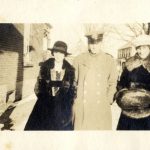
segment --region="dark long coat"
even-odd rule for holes
[[[72,105],[74,101],[74,98],[76,94],[76,88],[74,82],[75,72],[74,74],[74,69],[65,59],[63,62],[63,69],[65,69],[65,73],[62,81],[52,81],[51,78],[51,71],[54,67],[54,58],[50,58],[49,60],[45,61],[41,67],[40,71],[35,87],[35,94],[36,94],[38,98],[33,110],[26,125],[25,130],[72,130],[73,126],[72,125]],[[57,96],[52,96],[52,87],[59,87],[59,89],[56,95]]]
[[[125,67],[122,73],[120,80],[117,85],[118,91],[125,88],[129,89],[134,87],[136,89],[141,88],[147,90],[145,91],[150,91],[150,56],[148,56],[145,60],[141,60],[141,58],[137,55],[139,54],[134,54],[136,55],[128,59],[125,65]],[[117,129],[120,130],[150,130],[150,116],[148,116],[140,118],[132,118],[127,116],[127,112],[123,110],[120,117]],[[141,115],[140,113],[139,115]]]

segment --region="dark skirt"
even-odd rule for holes
[[[33,110],[30,115],[24,130],[53,130],[55,125],[54,124],[54,102],[52,101],[50,102],[42,100],[37,100],[37,101],[33,109]]]
[[[68,103],[61,102],[56,100],[37,100],[37,101],[29,118],[26,125],[24,130],[73,130],[73,127],[71,119],[72,114],[71,111],[72,110],[71,105],[68,105]],[[65,106],[67,107],[64,107]]]
[[[139,119],[136,119],[130,118],[125,115],[121,113],[121,115],[118,123],[117,130],[150,130],[150,116],[148,117],[143,118]]]
[[[54,114],[55,122],[54,120],[55,124],[55,130],[73,130],[72,115],[72,103],[69,102],[67,98],[63,98],[61,99],[55,99],[55,103]]]

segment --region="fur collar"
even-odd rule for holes
[[[47,80],[48,83],[50,79],[50,73],[51,71],[50,70],[54,68],[54,60],[56,59],[53,58],[51,58],[42,63],[42,65],[40,69],[40,73],[39,78]],[[64,78],[67,79],[65,78],[69,79],[67,78],[72,78],[73,74],[74,74],[74,70],[75,70],[73,66],[71,66],[65,59],[63,62],[63,67],[62,67],[65,71],[65,72]]]
[[[54,67],[54,64],[55,58],[50,58],[44,62],[44,63],[42,64],[47,66],[51,69],[55,68]],[[64,58],[63,63],[62,69],[65,69],[74,70],[74,69]]]
[[[134,56],[130,58],[126,61],[126,67],[129,71],[133,71],[132,70],[141,66],[142,66],[150,72],[150,55],[146,58],[144,60],[140,58],[138,54],[136,52],[135,56]]]
[[[144,68],[146,68],[150,73],[150,54],[144,61],[143,59],[143,64]]]

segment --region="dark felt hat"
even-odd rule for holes
[[[48,50],[52,50],[51,51],[53,55],[53,52],[57,52],[64,53],[66,55],[71,55],[71,54],[67,52],[67,44],[65,42],[61,41],[56,41],[54,44],[53,48],[49,48]]]

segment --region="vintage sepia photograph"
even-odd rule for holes
[[[0,26],[0,127],[1,131],[62,131],[91,130],[150,130],[150,88],[149,84],[150,80],[150,23],[136,23],[116,24],[88,23],[77,24],[37,23],[1,23]]]
[[[65,0],[13,0],[8,2],[7,0],[1,0],[0,11],[0,150],[85,150],[129,150],[133,149],[140,150],[149,150],[150,110],[150,13],[149,8],[150,4],[149,0],[144,0],[140,1],[136,0]]]

